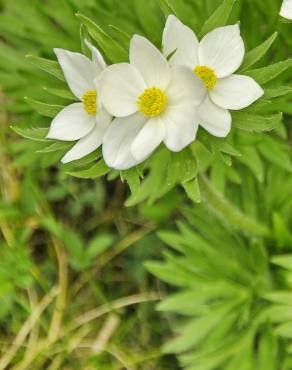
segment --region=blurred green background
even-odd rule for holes
[[[292,108],[290,92],[275,101],[273,110],[285,112],[285,124],[277,135],[269,134],[262,148],[261,156],[252,168],[239,160],[232,169],[221,162],[209,173],[212,185],[245,214],[261,222],[271,232],[260,239],[252,235],[246,235],[237,227],[222,225],[222,215],[213,214],[206,204],[193,204],[177,187],[155,202],[127,208],[123,205],[129,194],[128,185],[113,176],[109,179],[78,179],[67,174],[71,166],[59,166],[60,152],[41,151],[42,143],[21,138],[11,129],[10,124],[22,128],[48,125],[51,119],[36,112],[34,104],[25,97],[52,104],[67,104],[66,94],[56,96],[56,88],[64,89],[64,84],[35,67],[28,55],[54,59],[52,48],[59,47],[75,51],[83,50],[79,38],[86,33],[75,14],[79,12],[89,17],[115,38],[138,33],[146,36],[159,46],[165,19],[166,1],[144,0],[2,0],[0,18],[0,126],[0,231],[0,369],[69,370],[117,369],[138,370],[178,369],[183,366],[190,370],[224,369],[287,370],[292,368],[288,347],[292,331],[279,339],[266,321],[257,329],[246,347],[237,346],[233,353],[244,353],[249,360],[253,355],[253,349],[260,347],[264,353],[261,362],[243,361],[244,368],[235,355],[210,364],[203,356],[229,332],[222,329],[213,343],[201,344],[202,337],[192,342],[192,332],[198,332],[208,325],[206,321],[192,328],[189,335],[179,343],[162,350],[174,332],[185,333],[191,322],[177,319],[179,315],[196,316],[203,305],[207,307],[213,298],[187,297],[195,302],[192,308],[164,306],[157,311],[154,305],[174,290],[167,283],[193,291],[204,289],[190,276],[185,274],[172,258],[166,246],[178,239],[161,236],[161,229],[175,230],[177,220],[187,223],[216,249],[216,239],[221,241],[222,254],[226,253],[225,261],[231,259],[227,245],[241,248],[233,258],[243,264],[238,271],[240,285],[247,286],[248,296],[241,305],[241,311],[228,325],[238,319],[242,326],[227,339],[240,337],[252,327],[254,315],[265,306],[263,295],[274,290],[291,288],[291,274],[280,272],[269,262],[271,256],[292,251],[291,121]],[[229,23],[240,21],[243,36],[247,49],[254,48],[278,30],[279,35],[267,56],[259,63],[258,67],[285,59],[292,54],[292,24],[279,21],[280,0],[241,0],[235,4]],[[206,20],[223,1],[219,0],[171,0],[170,4],[183,21],[199,31]],[[214,257],[210,248],[207,264],[198,254],[192,256],[191,270],[198,263],[206,267],[206,282],[231,280],[225,273],[211,275],[212,270],[230,271],[221,260],[218,267],[208,264]],[[203,349],[199,352],[203,360],[196,365],[194,355],[178,357],[174,354],[197,349],[200,344]],[[278,77],[277,86],[292,84],[290,69]],[[162,271],[156,261],[145,265],[145,261],[166,259],[172,267]],[[258,254],[253,252],[254,245],[260,245]],[[198,239],[191,239],[190,244],[199,245]],[[216,318],[218,323],[222,317],[222,309]],[[255,270],[259,276],[253,284]],[[276,140],[277,145],[270,145],[270,140]]]

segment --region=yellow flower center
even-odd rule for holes
[[[160,89],[155,87],[151,87],[144,90],[144,91],[138,98],[137,104],[139,108],[139,111],[143,113],[148,117],[154,117],[160,115],[165,109],[166,108],[168,99],[164,92]]]
[[[197,66],[194,70],[194,74],[196,74],[203,82],[208,90],[212,90],[215,86],[217,83],[217,77],[214,71],[210,68],[206,66]]]
[[[96,115],[96,109],[97,111],[96,102],[97,95],[96,91],[92,90],[93,91],[88,91],[83,95],[82,100],[84,107],[85,111],[90,115]]]

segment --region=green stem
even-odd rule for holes
[[[271,233],[269,229],[264,225],[249,217],[243,214],[240,210],[235,207],[221,194],[215,190],[210,182],[205,175],[201,175],[199,178],[200,189],[203,201],[205,201],[208,205],[216,214],[218,216],[226,222],[226,221],[232,226],[237,229],[242,231],[250,235],[271,238]]]

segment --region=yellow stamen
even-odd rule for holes
[[[93,91],[88,91],[83,95],[82,100],[84,107],[85,111],[90,115],[96,115],[96,99],[97,95],[96,91],[92,90]]]
[[[212,90],[216,85],[218,80],[216,75],[214,71],[210,68],[206,66],[197,66],[194,70],[194,74],[196,74],[203,82],[208,90]]]
[[[148,117],[154,117],[160,115],[165,109],[167,105],[167,97],[164,92],[160,89],[155,87],[151,87],[144,90],[144,91],[138,98],[137,104],[139,107],[139,111],[143,113]]]

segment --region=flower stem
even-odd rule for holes
[[[258,222],[252,218],[243,214],[239,209],[235,207],[221,194],[214,189],[212,185],[205,175],[200,175],[199,180],[201,195],[203,200],[212,210],[215,214],[225,222],[227,222],[234,228],[240,230],[244,233],[255,236],[264,237],[268,238],[271,237],[271,233],[269,229],[264,225]]]

